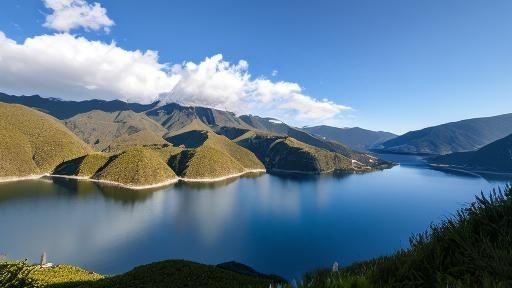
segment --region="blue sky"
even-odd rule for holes
[[[219,54],[234,67],[229,73],[250,73],[252,79],[267,79],[269,85],[281,82],[298,84],[301,89],[298,93],[295,86],[272,87],[273,91],[292,91],[293,97],[287,94],[276,100],[280,108],[263,106],[253,99],[255,91],[245,96],[242,104],[248,106],[242,111],[281,118],[295,125],[327,123],[338,126],[359,126],[364,128],[402,133],[424,127],[467,118],[509,113],[512,106],[512,1],[401,0],[381,1],[194,1],[123,1],[105,0],[87,1],[91,5],[97,1],[114,23],[108,30],[76,27],[67,31],[42,26],[51,11],[41,0],[1,0],[0,5],[0,29],[7,38],[21,44],[28,38],[63,33],[108,44],[115,40],[117,47],[125,50],[158,51],[158,63],[181,64],[187,62],[199,64],[207,58]],[[240,104],[236,88],[230,103],[222,104],[222,96],[208,94],[197,97],[191,94],[196,87],[191,76],[189,82],[182,81],[181,95],[179,100],[193,104],[213,98],[210,106],[233,108]],[[36,91],[45,96],[81,95],[79,90],[42,89],[48,87],[30,78],[26,83],[35,83],[31,89],[0,80],[0,91],[25,93]],[[92,98],[95,92],[101,98],[137,99],[117,96],[116,87],[103,87],[92,80],[91,93],[69,98]],[[248,68],[238,61],[243,59],[248,63]],[[179,73],[189,69],[182,65]],[[249,86],[264,86],[265,82]],[[318,106],[318,111],[306,110]],[[311,97],[304,102],[302,96]]]

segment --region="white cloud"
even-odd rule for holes
[[[128,51],[119,47],[114,43],[109,44],[97,41],[90,41],[82,37],[78,37],[67,34],[44,35],[26,39],[23,43],[19,44],[8,38],[0,30],[0,86],[2,90],[26,94],[37,94],[68,99],[89,99],[93,98],[110,99],[118,99],[145,103],[157,100],[160,93],[167,92],[173,88],[178,79],[166,72],[166,65],[158,63],[158,53],[153,51]]]
[[[241,60],[236,64],[228,63],[220,54],[206,59],[198,64],[188,62],[181,65],[175,65],[172,70],[174,75],[178,75],[180,79],[174,89],[161,97],[167,102],[177,102],[190,105],[200,105],[214,107],[236,112],[240,114],[247,113],[273,117],[295,124],[308,124],[311,120],[316,122],[338,117],[341,112],[352,108],[340,105],[325,99],[319,100],[304,94],[299,84],[284,81],[274,82],[264,78],[253,79],[248,71],[248,62]]]
[[[277,70],[273,70],[271,74],[271,76],[275,77],[276,76],[278,75],[279,71]]]
[[[89,4],[84,0],[43,0],[45,6],[49,9],[53,10],[52,14],[46,16],[46,20],[43,26],[61,32],[68,32],[71,30],[78,28],[83,28],[86,30],[93,30],[95,31],[103,28],[106,33],[109,33],[110,27],[114,25],[114,21],[108,17],[106,9],[98,3]]]
[[[114,43],[92,41],[66,33],[31,37],[19,44],[8,38],[0,30],[0,91],[15,94],[37,94],[65,99],[119,99],[131,102],[149,103],[156,100],[171,101],[189,105],[200,105],[232,111],[238,114],[247,113],[277,118],[295,125],[303,125],[338,119],[342,112],[350,108],[325,99],[319,100],[305,94],[299,84],[284,81],[274,82],[265,78],[252,78],[248,71],[249,67],[247,61],[241,60],[235,64],[224,60],[222,55],[215,55],[199,63],[187,62],[172,66],[159,62],[157,52],[153,51],[125,50]]]

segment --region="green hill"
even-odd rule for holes
[[[77,115],[64,121],[65,125],[79,137],[98,151],[104,151],[108,152],[121,151],[130,147],[157,144],[161,145],[167,143],[162,137],[167,131],[167,130],[152,120],[142,113],[136,113],[132,111],[126,111],[106,112],[94,110],[89,112]]]
[[[251,115],[243,115],[239,117],[253,128],[248,130],[253,130],[258,133],[269,133],[278,136],[289,136],[305,144],[328,151],[337,153],[347,158],[357,161],[356,164],[361,166],[376,167],[389,167],[390,164],[364,153],[356,151],[341,143],[342,142],[333,141],[321,136],[314,135],[303,129],[292,127],[276,119],[271,118],[267,118]],[[221,129],[216,129],[222,133],[233,133],[232,129],[224,129],[224,132],[221,126]]]
[[[177,180],[177,176],[162,158],[161,154],[149,148],[130,148],[118,154],[112,155],[96,153],[92,154],[69,161],[62,164],[57,168],[54,174],[61,175],[85,177],[105,181],[112,182],[126,186],[135,188],[160,184],[172,181]]]
[[[94,176],[95,179],[115,182],[130,186],[147,186],[159,184],[168,181],[176,179],[176,175],[165,162],[161,159],[159,155],[150,149],[138,148],[129,149],[118,155],[113,156],[105,167]]]
[[[264,166],[253,153],[231,141],[227,138],[209,131],[197,131],[193,130],[180,134],[167,137],[166,140],[175,146],[182,147],[184,150],[177,154],[171,155],[168,160],[173,168],[181,177],[193,179],[205,179],[226,177],[235,174],[239,174],[253,170],[264,170]]]
[[[207,265],[181,260],[168,260],[145,265],[139,266],[130,271],[120,275],[109,277],[86,271],[77,267],[66,265],[58,265],[52,268],[40,268],[36,265],[32,265],[22,262],[0,263],[0,287],[47,288],[69,288],[73,287],[92,288],[140,288],[144,287],[159,288],[208,287],[228,288],[249,287],[255,288],[259,287],[268,288],[271,283],[280,283],[284,281],[278,277],[261,274],[256,272],[248,273],[231,269],[222,265]]]
[[[508,135],[512,134],[512,113],[492,117],[478,118],[471,119],[454,122],[410,132],[385,142],[380,145],[378,149],[386,152],[403,153],[432,154],[447,154],[455,152],[460,152],[473,151]]]
[[[0,103],[0,160],[0,177],[19,177],[40,174],[51,173],[56,166],[65,161],[76,158],[91,152],[90,147],[82,141],[57,120],[50,116],[38,111],[20,105]]]
[[[467,170],[482,171],[505,173],[512,173],[512,133],[511,135],[491,143],[475,151],[454,153],[439,156],[429,159],[430,164],[444,165]]]
[[[267,133],[260,133],[253,131],[249,131],[234,140],[235,142],[253,152],[264,164],[268,171],[277,172],[291,172],[310,173],[314,174],[328,172],[335,170],[344,171],[352,171],[352,160],[339,154],[314,147],[296,140],[290,137],[274,135]]]
[[[392,164],[363,153],[353,151],[349,148],[338,143],[332,142],[334,148],[338,146],[342,148],[330,150],[305,143],[289,136],[277,134],[269,132],[236,128],[232,127],[222,127],[216,132],[228,137],[238,144],[253,152],[269,171],[278,172],[292,172],[311,173],[316,174],[334,171],[339,172],[370,171],[376,169],[383,169],[391,167]],[[331,142],[327,141],[317,144],[323,147]],[[308,136],[311,141],[317,141],[313,136]],[[341,153],[333,151],[342,151]]]

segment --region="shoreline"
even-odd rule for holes
[[[451,165],[436,164],[428,163],[429,166],[440,169],[453,170],[453,171],[462,172],[479,176],[482,176],[479,174],[489,174],[507,176],[512,176],[512,172],[501,172],[480,170],[476,170],[466,169],[462,167]]]
[[[21,176],[16,176],[0,177],[0,183],[4,183],[11,182],[27,180],[34,180],[39,179],[45,176],[49,176],[49,174],[33,174],[35,175]]]
[[[113,181],[96,179],[90,177],[80,176],[67,175],[47,174],[33,175],[20,177],[8,177],[0,178],[0,183],[14,182],[18,181],[31,180],[39,180],[45,177],[53,177],[69,179],[82,180],[105,184],[109,185],[118,186],[124,188],[136,190],[142,190],[162,187],[178,183],[179,181],[195,183],[208,183],[221,181],[233,178],[242,176],[246,174],[255,173],[266,173],[266,169],[251,169],[242,172],[225,176],[213,178],[189,178],[179,177],[172,179],[167,180],[159,183],[148,185],[140,185],[138,186],[125,184]]]
[[[205,183],[221,181],[226,180],[228,179],[242,176],[246,174],[255,173],[265,173],[268,171],[265,169],[249,169],[242,172],[225,176],[214,178],[188,178],[178,177],[178,180],[185,182],[197,182],[195,183],[201,182]]]
[[[148,185],[141,185],[137,186],[126,184],[121,183],[113,181],[96,179],[89,177],[81,176],[63,175],[59,175],[49,174],[48,177],[53,177],[71,179],[80,180],[84,180],[99,183],[106,184],[114,186],[118,186],[124,188],[136,190],[141,190],[161,187],[166,186],[177,183],[179,180],[179,178],[171,179],[159,183]]]

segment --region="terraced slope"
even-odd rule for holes
[[[98,151],[105,151],[107,152],[120,151],[130,147],[156,144],[161,145],[167,143],[162,137],[167,131],[167,130],[144,114],[131,111],[104,112],[104,111],[95,110],[85,113],[79,114],[71,118],[64,121],[65,125],[79,137]]]
[[[21,177],[38,174],[44,174],[52,172],[54,168],[62,162],[82,156],[91,152],[91,148],[71,132],[64,125],[54,118],[46,114],[21,105],[0,103],[0,177]]]
[[[175,146],[182,147],[183,151],[170,157],[169,162],[173,168],[181,177],[193,179],[205,179],[220,178],[253,170],[263,170],[264,166],[253,153],[242,147],[234,143],[225,137],[221,136],[209,131],[191,131],[169,137],[165,139]]]

